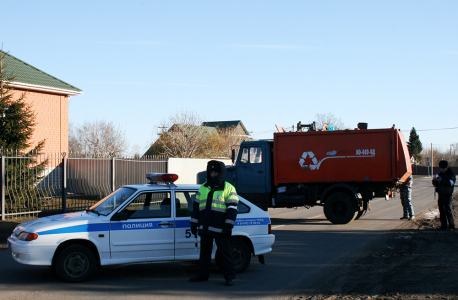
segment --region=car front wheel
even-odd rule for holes
[[[96,260],[93,252],[87,247],[82,245],[75,244],[66,247],[59,253],[55,262],[55,269],[58,276],[63,280],[67,282],[81,282],[87,280],[92,274],[95,268],[96,264]]]

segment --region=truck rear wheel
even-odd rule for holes
[[[326,200],[324,204],[324,213],[326,217],[331,223],[336,224],[346,224],[352,221],[356,217],[357,211],[357,206],[354,198],[350,195],[344,192],[337,192],[330,195]]]
[[[363,205],[362,210],[358,211],[356,216],[355,219],[356,220],[357,220],[363,217],[366,213],[368,209],[368,203],[367,201],[363,201]]]

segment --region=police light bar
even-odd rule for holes
[[[165,173],[147,173],[146,178],[151,182],[167,182],[171,183],[175,182],[178,178],[178,176],[177,174]]]

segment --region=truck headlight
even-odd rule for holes
[[[18,239],[24,241],[32,241],[37,239],[38,238],[38,234],[34,233],[31,233],[23,231],[18,235]]]

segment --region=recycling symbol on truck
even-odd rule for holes
[[[299,160],[300,167],[305,171],[308,170],[319,170],[321,165],[325,160],[332,159],[360,158],[375,158],[375,149],[356,149],[356,155],[337,155],[337,150],[328,151],[325,157],[320,160],[318,160],[313,152],[309,151],[303,152],[302,156]]]
[[[317,170],[319,169],[322,162],[330,158],[345,158],[345,156],[334,156],[338,153],[337,152],[336,150],[333,150],[326,153],[327,157],[324,158],[319,161],[318,160],[315,156],[315,154],[311,151],[309,151],[303,152],[302,156],[299,161],[300,167],[304,170]]]
[[[303,170],[309,170],[307,169],[314,170],[320,167],[319,166],[318,161],[313,152],[309,151],[310,152],[305,152],[303,153],[301,159],[300,157],[299,163]],[[309,157],[312,163],[310,164],[306,164],[306,159]]]

